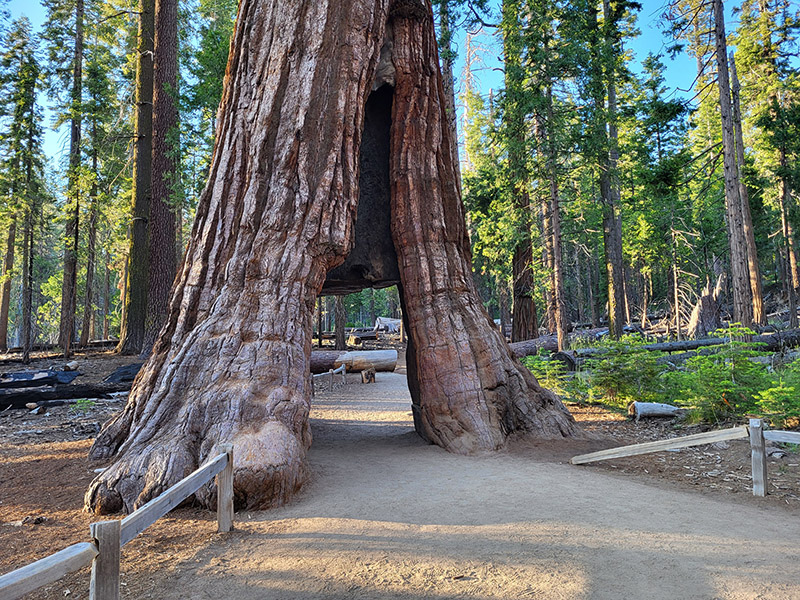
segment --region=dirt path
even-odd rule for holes
[[[404,375],[380,373],[376,385],[354,385],[316,397],[313,417],[312,482],[296,503],[276,511],[238,515],[237,531],[225,536],[205,536],[201,544],[178,553],[162,569],[132,584],[137,598],[336,599],[510,598],[571,599],[800,599],[800,522],[784,511],[725,501],[640,483],[592,469],[526,459],[512,453],[478,457],[458,457],[423,443],[413,432]]]

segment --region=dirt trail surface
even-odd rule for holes
[[[151,528],[123,550],[123,598],[200,599],[204,598],[259,599],[514,599],[800,599],[800,522],[794,509],[743,498],[732,500],[722,493],[699,494],[594,467],[577,467],[566,464],[568,456],[612,444],[594,441],[551,446],[549,451],[515,444],[509,452],[475,457],[454,456],[421,441],[413,431],[405,375],[378,373],[377,384],[353,384],[316,396],[312,416],[311,482],[292,505],[274,511],[237,514],[234,533],[215,535],[212,514],[183,508]],[[69,599],[88,597],[88,579],[83,572],[30,598],[59,598],[69,589]],[[35,530],[1,527],[0,544]],[[85,474],[77,486],[84,490],[89,467],[78,458],[76,468]],[[85,452],[87,441],[73,442],[72,453]]]

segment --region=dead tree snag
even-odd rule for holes
[[[311,442],[308,418],[311,387],[309,372],[314,304],[329,271],[342,264],[354,245],[359,187],[359,155],[365,111],[380,59],[386,55],[387,20],[393,24],[396,87],[392,112],[391,151],[385,169],[392,176],[391,187],[375,179],[373,189],[391,191],[391,228],[393,268],[386,271],[379,265],[351,264],[359,285],[387,285],[386,276],[400,278],[413,346],[408,355],[418,432],[455,453],[497,448],[513,430],[548,436],[575,434],[578,430],[557,397],[539,387],[532,376],[515,360],[483,310],[469,276],[469,251],[442,102],[442,91],[430,6],[424,3],[424,20],[405,10],[389,16],[389,0],[365,0],[343,3],[332,0],[242,0],[234,37],[209,183],[199,203],[191,241],[172,294],[167,324],[136,381],[125,409],[105,426],[92,447],[91,458],[113,458],[112,464],[92,484],[86,495],[86,507],[98,512],[131,511],[197,467],[220,442],[236,444],[235,496],[237,505],[263,509],[286,502],[305,480],[305,453]],[[210,490],[199,491],[200,502],[214,504]]]

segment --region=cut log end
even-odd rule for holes
[[[628,406],[628,414],[630,418],[634,418],[638,421],[640,418],[651,417],[675,417],[684,414],[685,410],[673,405],[662,403],[656,403],[633,401]]]

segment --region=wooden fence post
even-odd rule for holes
[[[120,529],[121,523],[118,519],[93,523],[89,526],[91,533],[99,552],[92,564],[89,596],[90,600],[119,600],[120,596]]]
[[[751,419],[749,421],[749,433],[751,448],[752,478],[754,496],[764,497],[766,495],[767,479],[767,468],[765,442],[763,424],[761,419]]]
[[[224,469],[216,475],[217,495],[217,508],[218,532],[229,532],[233,529],[234,507],[233,482],[233,444],[217,444],[217,453],[226,453],[228,457],[228,462]]]
[[[333,369],[329,369],[329,391],[333,391],[334,389],[334,376]]]

